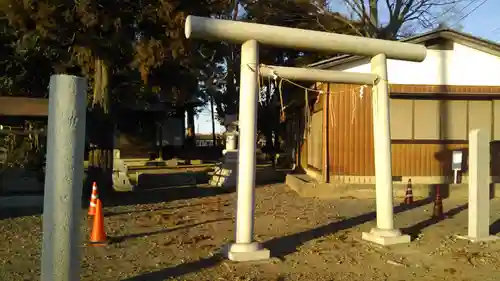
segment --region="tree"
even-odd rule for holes
[[[320,22],[320,11],[315,4],[309,1],[279,0],[239,0],[228,2],[225,8],[219,10],[219,14],[213,14],[215,18],[245,21],[282,26],[320,30],[327,28],[344,33],[350,30],[346,25],[347,19],[343,18],[344,21],[334,20]],[[202,83],[212,85],[215,102],[217,106],[217,114],[223,121],[225,114],[237,114],[238,105],[240,46],[222,42],[217,45],[211,44],[209,48],[204,47],[201,51],[204,55],[205,61],[211,70],[210,75],[202,74],[211,83]],[[324,58],[327,54],[305,53],[292,50],[274,49],[262,46],[260,50],[260,59],[262,63],[271,64],[287,65],[304,64]]]
[[[337,13],[324,14],[315,1],[275,0],[239,0],[227,4],[226,9],[220,9],[220,13],[214,15],[215,18],[236,20],[275,25],[324,31],[328,30],[343,33],[353,32],[349,25],[356,24]],[[207,66],[201,76],[203,81],[200,83],[202,91],[214,97],[217,108],[217,114],[221,122],[226,114],[237,114],[239,95],[240,46],[220,42],[217,46],[211,44],[209,48],[201,48],[200,51]],[[272,134],[278,135],[280,124],[280,99],[277,94],[278,90],[277,85],[269,86],[262,88],[258,117],[259,115],[258,126],[259,130],[270,139]],[[335,54],[304,53],[300,51],[260,46],[260,62],[265,64],[286,65],[306,64]],[[274,143],[270,141],[266,143],[272,147]]]
[[[0,14],[17,39],[14,49],[24,46],[23,53],[10,51],[22,61],[36,62],[26,55],[31,52],[44,58],[50,68],[45,74],[48,78],[50,73],[67,73],[87,76],[90,86],[90,106],[88,138],[91,144],[97,149],[98,157],[91,157],[91,165],[105,170],[110,167],[109,157],[114,141],[113,134],[115,121],[113,112],[122,101],[134,102],[138,98],[148,96],[157,101],[173,99],[179,105],[189,99],[189,95],[196,94],[199,59],[196,52],[197,42],[188,41],[183,37],[184,21],[188,14],[210,16],[211,11],[216,10],[218,3],[226,1],[205,1],[194,3],[179,0],[139,1],[126,0],[108,1],[86,0],[73,1],[63,0],[20,1],[10,0],[1,0],[0,5]]]
[[[206,75],[207,67],[212,67],[212,62],[208,62],[206,57],[201,50],[216,46],[221,44],[208,44],[200,40],[187,40],[184,36],[184,23],[187,16],[191,14],[199,16],[209,17],[215,14],[219,14],[227,5],[229,1],[221,0],[212,1],[206,0],[195,2],[179,1],[157,1],[145,3],[142,7],[138,19],[137,24],[139,31],[135,48],[135,55],[134,65],[139,69],[143,81],[148,88],[153,87],[157,89],[161,100],[166,96],[167,100],[172,100],[178,107],[196,97],[208,102],[207,92],[200,88],[200,79],[207,79]],[[188,114],[188,128],[194,132],[194,112],[190,110]],[[190,137],[186,141],[194,145],[194,138]]]
[[[295,28],[342,33],[348,33],[352,32],[351,25],[356,25],[357,23],[351,21],[337,13],[331,13],[325,14],[323,7],[325,3],[307,0],[303,1],[281,0],[262,0],[254,1],[242,0],[242,5],[246,12],[242,19],[247,21]],[[290,84],[270,79],[263,79],[261,82],[261,91],[258,116],[258,129],[266,138],[266,151],[271,152],[279,149],[279,142],[277,141],[281,134],[282,130],[282,109],[285,105],[283,104],[284,95],[290,93],[290,88],[285,90],[285,86],[290,86]],[[335,53],[325,53],[305,52],[298,50],[293,50],[278,48],[271,48],[267,46],[261,46],[260,51],[260,62],[264,64],[296,66],[297,65],[304,65],[331,56],[335,55]],[[275,142],[270,141],[274,135]]]
[[[33,46],[37,42],[28,37],[19,37],[19,33],[11,26],[4,17],[0,21],[0,53],[4,56],[0,63],[0,95],[28,96],[39,97],[46,96],[46,92],[49,76],[42,73],[51,71],[50,61],[44,55],[40,49]]]
[[[108,92],[109,86],[115,86],[110,79],[118,72],[129,66],[139,71],[142,82],[149,88],[161,87],[152,92],[172,94],[181,100],[180,95],[190,92],[196,87],[197,70],[192,70],[200,66],[197,62],[197,42],[189,41],[184,38],[184,20],[189,13],[209,17],[212,11],[217,11],[218,2],[205,0],[206,3],[186,3],[186,1],[133,1],[127,0],[111,1],[83,0],[78,1],[52,0],[37,1],[32,3],[20,1],[4,0],[0,10],[9,19],[9,24],[25,37],[36,38],[38,48],[54,50],[52,58],[54,62],[66,65],[68,61],[81,68],[81,70],[93,83],[92,106],[102,106],[104,111],[109,111],[111,98]],[[69,67],[55,66],[58,71],[67,71]],[[189,84],[189,90],[183,92],[180,88]]]
[[[211,75],[209,75],[208,85],[210,85],[211,89],[210,93],[216,105],[217,114],[221,120],[224,120],[225,116],[237,114],[238,108],[239,92],[238,94],[239,86],[239,61],[240,56],[239,51],[239,46],[223,42],[217,46],[211,59]],[[228,1],[225,6],[215,16],[216,18],[230,20],[238,20],[240,16],[241,0]],[[221,69],[221,65],[225,65],[223,69]]]
[[[112,97],[110,93],[112,74],[121,67],[134,39],[134,26],[137,7],[134,1],[104,1],[83,0],[77,1],[55,0],[25,1],[3,0],[0,4],[0,12],[14,30],[17,37],[16,47],[22,51],[17,51],[30,63],[37,62],[26,55],[32,53],[43,56],[47,61],[46,65],[51,67],[39,76],[49,77],[53,73],[63,73],[79,75],[83,75],[88,79],[90,92],[89,99],[91,105],[87,123],[87,137],[89,142],[98,149],[89,158],[89,166],[90,178],[107,186],[110,179],[105,175],[110,175],[112,164],[111,160],[113,144],[113,117],[111,113]]]
[[[431,29],[435,28],[444,21],[449,20],[455,15],[464,4],[470,5],[471,2],[475,2],[478,0],[386,0],[382,1],[378,0],[339,0],[344,3],[350,13],[353,20],[358,21],[361,25],[351,27],[356,34],[361,36],[385,39],[395,39],[411,35],[421,28],[427,29]],[[387,19],[383,20],[383,15],[387,15]],[[325,5],[325,10],[327,10],[328,5]]]

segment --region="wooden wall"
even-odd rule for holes
[[[16,97],[0,97],[0,115],[7,116],[42,116],[40,117],[48,116],[48,98],[38,98]]]
[[[353,85],[336,84],[330,85],[329,92],[330,96],[329,113],[329,155],[330,173],[334,175],[374,175],[374,161],[373,138],[371,104],[371,93],[368,88],[364,88],[362,98],[360,96],[361,86]]]
[[[323,140],[322,136],[323,124],[323,110],[317,110],[319,111],[314,111],[311,115],[309,127],[307,131],[307,140],[308,138],[307,147],[308,152],[307,155],[307,161],[308,167],[311,167],[317,170],[322,170],[323,154]]]
[[[392,150],[393,176],[441,176],[450,174],[451,156],[452,150],[460,149],[467,153],[467,134],[460,134],[458,139],[451,138],[451,128],[455,131],[455,119],[448,122],[454,126],[443,128],[438,128],[439,132],[437,137],[425,127],[427,122],[431,122],[443,114],[424,113],[411,117],[412,122],[403,120],[404,116],[412,113],[416,108],[402,109],[393,105],[403,98],[408,100],[419,99],[424,95],[426,100],[440,99],[447,102],[448,98],[465,101],[467,110],[459,113],[468,117],[464,119],[466,123],[464,130],[468,131],[473,123],[487,129],[491,127],[492,141],[500,134],[500,121],[495,122],[497,114],[500,118],[500,101],[491,100],[496,97],[490,93],[500,93],[500,87],[469,87],[449,86],[445,88],[437,86],[391,85],[391,103],[393,107],[391,111],[391,128],[398,127],[398,133],[393,132]],[[324,91],[329,89],[330,100],[329,109],[329,167],[331,175],[369,176],[375,176],[374,161],[373,130],[370,87],[359,85],[335,84],[323,87]],[[490,100],[492,116],[483,116],[492,124],[485,124],[485,120],[477,120],[478,113],[474,104],[468,100],[481,100],[481,107],[485,101]],[[500,146],[492,142],[493,176],[496,170],[500,176],[500,161],[495,158],[500,158]],[[446,108],[451,108],[448,113],[458,108],[446,105]],[[320,133],[313,137],[321,140]],[[408,138],[400,139],[401,136],[409,136]],[[395,113],[399,108],[401,113]],[[457,97],[457,93],[464,95]],[[399,121],[399,125],[394,124]]]

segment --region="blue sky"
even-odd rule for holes
[[[476,36],[485,38],[493,41],[500,42],[500,18],[498,15],[500,11],[500,0],[488,0],[485,4],[480,7],[463,21],[462,23],[464,27],[463,31],[470,33]]]
[[[463,16],[471,12],[468,16],[461,21],[460,24],[463,28],[462,30],[473,35],[498,42],[500,43],[500,18],[498,15],[500,11],[500,0],[472,0],[474,3],[465,8],[462,12]],[[196,129],[198,133],[212,133],[211,115],[210,108],[203,110],[196,119]],[[223,132],[223,127],[216,121],[216,132]],[[453,24],[462,17],[458,15],[455,21],[451,20],[451,24]],[[478,8],[477,6],[484,1],[486,2]]]

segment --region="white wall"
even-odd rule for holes
[[[500,57],[494,56],[462,45],[454,42],[454,50],[447,51],[435,50],[428,50],[427,57],[423,62],[419,63],[394,60],[388,60],[388,68],[389,82],[395,84],[441,85],[465,85],[500,86]],[[350,72],[370,72],[370,67],[369,60],[367,59],[334,67],[333,70],[342,70]]]

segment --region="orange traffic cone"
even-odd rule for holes
[[[89,208],[88,213],[89,216],[94,216],[96,212],[96,202],[98,198],[98,193],[97,186],[96,182],[93,182],[92,187],[92,191],[91,195]]]
[[[412,188],[412,184],[411,179],[409,179],[406,191],[404,202],[404,204],[412,204],[414,202],[413,197]]]
[[[436,185],[436,195],[434,205],[433,213],[432,217],[435,218],[440,219],[444,218],[443,207],[442,199],[440,193],[440,185]]]
[[[97,199],[95,216],[94,217],[92,229],[90,237],[90,245],[95,246],[103,246],[106,244],[107,240],[106,234],[104,228],[104,219],[102,207],[102,203],[100,199]]]

